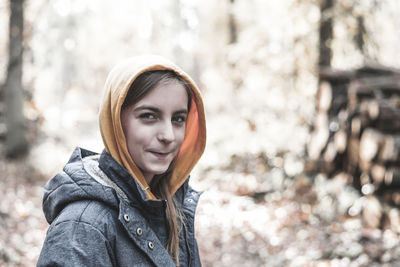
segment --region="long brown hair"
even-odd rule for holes
[[[169,190],[169,183],[171,171],[174,163],[173,161],[168,171],[163,174],[154,176],[149,186],[152,192],[157,198],[167,200],[167,209],[166,211],[169,231],[167,245],[167,249],[177,266],[179,266],[179,233],[182,223],[182,218],[180,209],[176,202],[174,197]],[[135,104],[148,94],[153,89],[161,83],[167,83],[172,81],[176,81],[183,85],[186,90],[188,97],[188,110],[190,110],[192,96],[192,92],[190,86],[183,78],[173,71],[169,70],[158,70],[154,71],[150,71],[140,74],[134,81],[130,87],[126,97],[122,106],[123,110]]]

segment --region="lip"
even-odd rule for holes
[[[171,153],[172,152],[165,152],[151,151],[147,151],[150,153],[154,156],[159,159],[164,159],[168,157]]]

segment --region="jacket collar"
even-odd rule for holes
[[[146,199],[146,193],[141,187],[138,183],[128,171],[123,167],[112,157],[104,149],[100,156],[99,161],[99,168],[127,195],[129,202],[130,200],[131,205],[136,206],[139,208],[145,208],[147,212],[155,213],[158,217],[161,212],[165,211],[166,204],[166,200],[154,200]]]
[[[131,201],[138,202],[141,204],[149,205],[153,207],[163,207],[163,201],[157,200],[150,200],[146,199],[146,193],[128,171],[123,167],[113,158],[104,149],[100,156],[99,161],[99,166],[101,170],[121,188]],[[189,176],[179,190],[175,193],[178,203],[183,203],[186,192],[188,191],[190,176]]]

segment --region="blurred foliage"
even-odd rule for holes
[[[112,66],[120,59],[139,54],[154,53],[169,57],[189,73],[198,83],[204,96],[208,125],[208,147],[193,174],[194,187],[205,191],[198,210],[197,233],[204,266],[296,266],[312,262],[327,266],[368,265],[394,261],[399,255],[397,233],[379,231],[371,233],[364,229],[358,212],[349,219],[345,209],[353,206],[360,197],[350,189],[345,208],[338,208],[340,190],[323,194],[310,186],[315,178],[302,175],[302,164],[314,110],[314,98],[317,83],[318,33],[321,18],[318,0],[289,0],[273,1],[251,0],[220,1],[204,0],[137,0],[133,1],[25,0],[25,50],[23,82],[29,100],[26,104],[25,116],[38,127],[31,152],[23,162],[7,162],[1,157],[2,172],[8,178],[0,180],[0,187],[4,195],[0,212],[0,264],[31,266],[37,257],[44,238],[46,224],[40,210],[41,188],[47,179],[60,170],[75,145],[101,152],[103,147],[97,126],[97,113],[105,79]],[[400,2],[396,0],[337,0],[331,14],[334,18],[333,40],[328,43],[332,49],[332,66],[339,69],[355,68],[370,60],[389,66],[400,68],[400,15]],[[0,8],[0,84],[5,81],[7,49],[8,1],[1,0]],[[360,35],[357,21],[361,16],[364,22],[362,51],[355,41]],[[30,181],[32,170],[15,167],[26,163],[39,173]],[[232,19],[236,30],[236,42],[232,42],[230,30]],[[320,177],[320,188],[333,186],[330,182]],[[14,221],[28,222],[17,228],[10,228]]]

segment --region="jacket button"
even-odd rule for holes
[[[186,201],[190,202],[193,202],[193,199],[189,199]]]
[[[139,236],[143,235],[141,234],[143,233],[141,228],[137,228],[136,231],[137,235]]]
[[[148,242],[148,246],[152,251],[154,249],[154,245],[153,242],[149,241],[151,242]]]
[[[130,218],[128,214],[124,214],[124,216],[123,216],[125,221],[128,222],[130,221]]]

